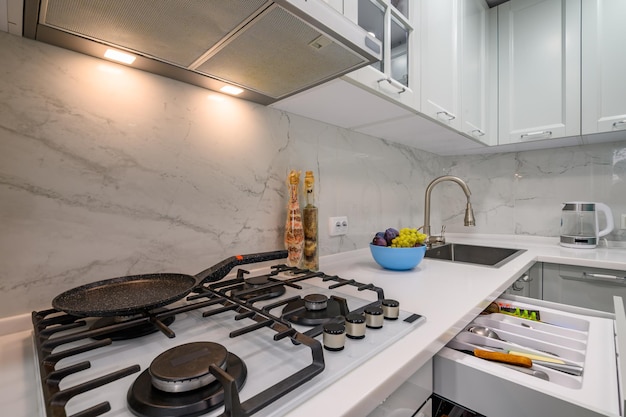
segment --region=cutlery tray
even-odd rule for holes
[[[479,315],[451,340],[450,346],[464,350],[472,348],[523,352],[557,360],[582,367],[583,371],[578,377],[534,362],[531,369],[544,372],[550,377],[548,381],[535,376],[520,372],[498,362],[488,361],[449,347],[443,348],[434,358],[434,393],[488,416],[525,417],[543,415],[562,415],[582,417],[617,416],[623,417],[618,369],[616,363],[615,316],[609,313],[595,311],[538,300],[506,295],[496,300],[498,304],[516,308],[540,311],[541,322],[501,313]],[[502,340],[498,340],[467,331],[473,325],[486,327],[494,331]]]

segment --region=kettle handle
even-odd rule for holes
[[[602,203],[595,203],[597,211],[601,211],[604,212],[606,220],[606,227],[598,232],[598,237],[604,236],[612,232],[614,227],[614,221],[612,212],[610,208],[606,204]]]

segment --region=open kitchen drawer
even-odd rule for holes
[[[549,416],[585,417],[614,416],[624,417],[624,398],[622,380],[624,369],[619,352],[626,352],[626,319],[621,297],[614,297],[615,314],[603,312],[510,295],[504,295],[495,301],[523,309],[540,311],[540,322],[498,313],[478,316],[472,323],[493,329],[506,343],[465,331],[459,333],[449,345],[456,348],[444,347],[434,358],[434,392],[438,395],[472,410],[490,417],[526,417]],[[548,381],[536,376],[520,372],[500,363],[478,358],[459,350],[459,341],[474,346],[486,345],[547,356],[544,352],[556,354],[560,360],[582,367],[582,375],[573,375],[539,365],[534,362],[531,369],[543,371],[549,377]]]

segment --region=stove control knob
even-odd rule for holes
[[[399,302],[395,300],[391,299],[382,299],[382,306],[384,318],[390,320],[394,320],[398,319],[399,315]]]
[[[366,326],[369,328],[378,329],[383,327],[383,308],[375,306],[373,307],[369,307],[364,310],[365,314],[366,322]]]
[[[355,339],[364,339],[366,331],[365,316],[361,314],[357,313],[351,313],[345,316],[345,320],[346,334],[348,338]]]
[[[340,351],[344,349],[345,341],[346,334],[344,325],[339,323],[326,323],[323,327],[323,340],[324,348],[330,351]]]

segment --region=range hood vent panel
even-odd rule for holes
[[[367,61],[355,53],[347,53],[344,47],[330,40],[321,32],[282,8],[274,5],[255,20],[255,24],[248,26],[195,70],[205,74],[217,77],[232,83],[245,86],[273,98],[279,99],[304,86],[311,86],[345,73],[345,68],[357,68]],[[326,45],[318,49],[312,45],[321,36]]]
[[[217,91],[226,84],[234,84],[245,89],[239,97],[266,105],[274,102],[382,59],[382,43],[321,0],[121,0],[113,2],[106,0],[24,0],[24,36],[65,48],[101,58],[109,46],[137,54],[133,67]]]
[[[164,61],[184,67],[188,67],[208,50],[213,47],[240,24],[250,18],[268,0],[251,0],[231,1],[218,0],[206,1],[126,0],[113,3],[106,0],[47,0],[42,5],[42,24],[125,49],[150,57],[157,57]]]

